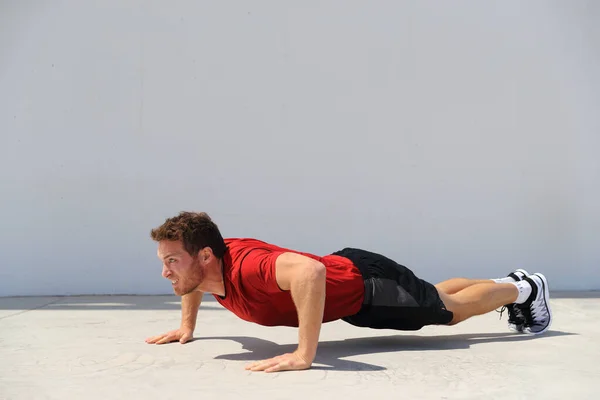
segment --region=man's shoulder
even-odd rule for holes
[[[276,249],[281,247],[271,243],[256,238],[248,237],[233,237],[229,238],[224,238],[225,243],[228,248],[249,248],[247,249],[256,248],[271,248]]]
[[[264,242],[264,241],[251,237],[225,237],[224,240],[226,244],[251,243],[249,242]]]
[[[224,238],[227,247],[227,251],[231,258],[234,266],[238,265],[246,260],[246,264],[251,260],[255,262],[257,258],[268,256],[266,255],[279,254],[290,250],[260,239],[248,237],[238,237],[234,238]]]

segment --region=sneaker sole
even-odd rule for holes
[[[508,329],[513,332],[518,333],[522,333],[523,331],[522,325],[510,324],[508,324]]]
[[[546,278],[543,274],[539,273],[532,274],[538,277],[541,279],[542,283],[543,295],[544,303],[548,311],[549,318],[546,326],[542,330],[538,332],[534,332],[528,329],[525,329],[524,332],[534,335],[544,334],[550,327],[552,323],[553,318],[551,309],[549,303],[549,288],[548,283]]]

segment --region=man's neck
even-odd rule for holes
[[[203,292],[224,296],[225,294],[224,276],[223,271],[224,265],[223,260],[220,260],[212,266],[206,269],[206,275],[203,283],[197,288]]]

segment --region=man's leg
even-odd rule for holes
[[[435,284],[435,286],[438,290],[447,294],[454,294],[476,284],[485,283],[496,283],[492,280],[481,280],[477,279],[457,278],[453,278],[448,280]]]
[[[453,317],[449,325],[454,325],[474,316],[484,314],[506,304],[511,304],[517,309],[525,322],[522,331],[526,333],[539,334],[546,332],[550,327],[552,320],[552,314],[549,302],[549,289],[547,280],[543,274],[536,273],[526,277],[520,281],[511,283],[481,283],[470,286],[454,294],[447,294],[438,290],[439,295],[447,310],[453,312]]]
[[[434,286],[439,290],[447,294],[453,294],[465,289],[473,285],[481,283],[488,283],[492,282],[499,283],[508,283],[520,281],[530,273],[522,269],[518,269],[508,274],[505,278],[484,279],[453,278],[439,283]]]
[[[447,309],[453,313],[454,317],[449,325],[453,325],[463,321],[473,316],[484,314],[494,310],[507,304],[515,303],[519,296],[519,289],[515,284],[507,283],[496,283],[493,281],[488,281],[484,283],[477,283],[467,287],[454,294],[448,294],[443,291],[438,290],[440,296]],[[525,299],[529,296],[529,292],[522,295]]]

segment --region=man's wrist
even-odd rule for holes
[[[316,356],[316,349],[314,350],[304,349],[300,347],[298,347],[298,348],[295,353],[296,353],[298,357],[299,357],[307,363],[310,364],[313,362]]]
[[[183,330],[189,330],[193,332],[195,330],[195,326],[188,324],[183,323],[180,325],[180,329]]]

